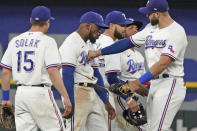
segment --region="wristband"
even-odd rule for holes
[[[10,90],[2,90],[2,100],[5,101],[9,101]]]
[[[142,84],[148,81],[149,81],[154,78],[150,71],[147,71],[146,73],[139,78],[140,83]]]
[[[130,97],[129,101],[126,102],[128,105],[134,100],[131,98]]]

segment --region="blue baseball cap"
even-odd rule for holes
[[[113,11],[107,14],[105,20],[105,22],[108,26],[110,23],[114,24],[127,25],[126,20],[126,16],[123,12],[119,11]]]
[[[139,8],[139,12],[145,14],[149,14],[155,12],[165,12],[169,10],[168,2],[165,0],[148,0],[147,5],[146,3],[146,7],[143,7]]]
[[[87,12],[81,16],[80,21],[80,23],[93,23],[100,27],[105,29],[108,28],[109,28],[108,25],[105,24],[103,19],[102,15],[99,14],[95,12],[91,11],[89,12]]]
[[[139,30],[143,25],[143,24],[141,21],[137,21],[131,18],[126,18],[126,24],[127,22],[126,26],[132,25],[136,25],[138,28]]]
[[[56,19],[53,17],[51,17],[51,13],[50,9],[44,6],[35,6],[37,7],[33,8],[31,15],[32,20],[41,22],[44,21],[49,20],[47,19],[54,20]]]

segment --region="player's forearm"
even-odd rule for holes
[[[74,72],[75,68],[70,66],[63,66],[62,69],[62,75],[64,84],[66,87],[70,100],[73,105],[75,101],[74,98]]]
[[[129,38],[125,38],[125,39],[120,40],[116,42],[110,46],[106,47],[101,50],[101,54],[103,55],[107,55],[119,53],[124,51],[135,46],[136,45],[134,45],[131,43]]]
[[[96,68],[94,68],[94,76],[98,78],[98,79],[96,84],[104,88],[105,88],[103,79],[98,69]],[[95,91],[98,95],[100,99],[104,102],[109,101],[109,97],[107,93],[99,90],[95,89]]]
[[[148,71],[143,75],[139,78],[139,82],[137,83],[141,82],[139,83],[143,84],[148,81],[149,81],[154,78],[154,77],[159,75],[161,73],[168,67],[172,60],[172,59],[167,56],[161,56],[160,60],[157,62],[151,67],[149,71]]]
[[[172,60],[167,56],[161,56],[160,60],[153,65],[150,69],[151,74],[154,76],[158,76],[160,74],[168,67]]]
[[[123,83],[125,81],[123,81],[119,79],[118,80],[117,73],[115,72],[113,73],[107,74],[106,77],[107,75],[107,80],[110,85],[116,83]]]
[[[61,95],[65,98],[69,98],[65,87],[62,80],[60,73],[57,67],[52,67],[48,69],[48,71],[50,78],[52,82],[52,83]]]
[[[2,73],[2,89],[5,90],[9,90],[10,88],[11,72],[12,74],[11,70],[3,68]]]

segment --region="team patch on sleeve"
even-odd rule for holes
[[[169,45],[168,48],[169,51],[170,49],[170,52],[174,54],[175,52],[172,45]]]
[[[7,69],[12,70],[12,67],[2,63],[0,63],[0,65],[2,68],[6,68]]]

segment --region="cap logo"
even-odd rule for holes
[[[154,8],[154,10],[157,10],[157,8]]]
[[[34,19],[38,21],[40,19],[37,17]]]
[[[147,1],[146,6],[148,5],[149,1]]]
[[[130,18],[129,19],[130,21],[134,21],[134,19]]]
[[[103,17],[100,15],[101,20],[104,21]]]
[[[126,19],[126,15],[123,13],[122,12],[122,16]]]

